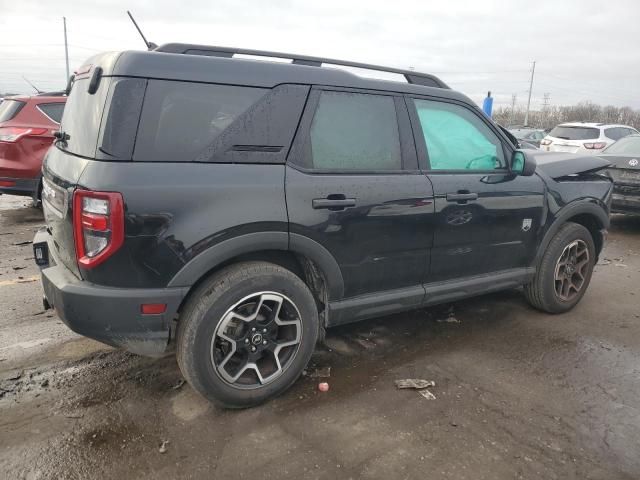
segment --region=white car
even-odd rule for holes
[[[564,123],[557,126],[540,142],[540,149],[545,151],[590,154],[600,154],[602,150],[625,136],[639,133],[634,128],[624,125],[597,123],[576,122],[574,123]]]

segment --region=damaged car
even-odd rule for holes
[[[608,228],[613,182],[599,172],[609,164],[601,158],[522,150],[467,97],[430,74],[326,58],[201,45],[173,43],[148,51],[111,52],[91,57],[74,77],[57,139],[44,160],[42,197],[46,224],[34,237],[34,254],[41,271],[45,308],[54,308],[64,323],[79,334],[141,354],[157,356],[175,348],[179,367],[189,383],[206,398],[224,406],[238,408],[259,404],[287,390],[298,379],[328,327],[522,286],[527,301],[541,311],[556,314],[571,310],[585,295]],[[396,73],[403,81],[380,80],[354,74],[353,69]],[[288,59],[283,62],[258,61],[255,57]]]
[[[640,135],[630,135],[621,139],[603,151],[601,157],[611,163],[610,167],[606,171],[609,176],[613,179],[614,184],[614,188],[612,200],[612,210],[617,213],[636,214],[640,214]]]

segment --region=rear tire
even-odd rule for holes
[[[536,308],[545,312],[554,314],[566,312],[574,307],[584,295],[590,282],[595,263],[596,253],[594,241],[589,231],[584,226],[569,222],[561,226],[548,245],[542,257],[533,281],[524,288],[525,295],[529,303]]]
[[[254,406],[280,394],[290,387],[301,374],[313,353],[319,330],[318,312],[314,298],[304,282],[296,275],[280,266],[264,262],[244,262],[227,267],[208,278],[193,294],[180,316],[176,343],[178,364],[184,376],[194,389],[212,402],[228,408],[244,408]]]

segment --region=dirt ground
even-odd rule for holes
[[[551,317],[531,309],[516,290],[425,310],[392,316],[331,330],[327,349],[318,349],[307,372],[288,393],[263,406],[245,411],[226,411],[212,407],[183,382],[174,358],[147,359],[113,349],[71,333],[51,311],[43,311],[40,286],[29,240],[42,221],[41,214],[17,197],[0,196],[0,478],[119,478],[428,479],[640,479],[640,218],[615,216],[607,245],[586,297],[572,313]],[[435,400],[428,400],[415,391],[395,389],[394,380],[406,378],[433,379]],[[330,366],[330,392],[320,393],[311,373]]]

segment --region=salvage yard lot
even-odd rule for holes
[[[29,241],[42,222],[41,213],[15,197],[0,196],[0,472],[3,478],[438,478],[472,479],[555,478],[640,479],[640,239],[640,218],[613,216],[610,236],[585,298],[572,312],[559,316],[544,315],[530,308],[517,290],[330,330],[326,348],[318,348],[306,375],[286,394],[260,407],[242,411],[221,410],[211,406],[184,383],[173,356],[153,360],[118,351],[71,333],[51,311],[43,311],[40,287]],[[429,400],[411,390],[397,390],[393,381],[408,378],[433,379],[435,400]],[[316,369],[331,367],[329,378],[310,378]],[[330,392],[318,393],[317,382],[327,380]]]

